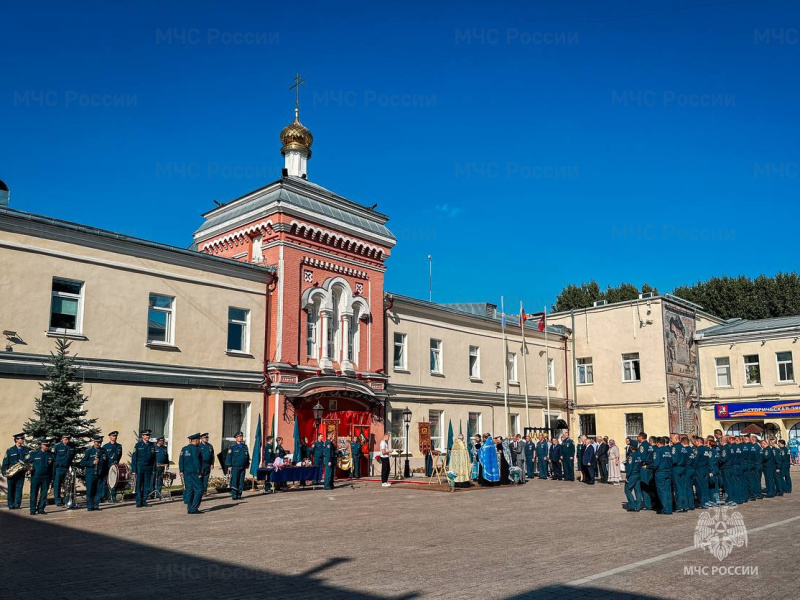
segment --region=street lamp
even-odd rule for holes
[[[406,478],[411,476],[410,469],[410,465],[409,458],[410,454],[409,449],[409,442],[408,440],[410,423],[411,421],[412,413],[408,407],[406,407],[403,412],[403,418],[405,426],[406,437],[405,438],[405,445],[406,455],[404,467],[404,477]]]
[[[318,402],[312,409],[314,417],[316,430],[318,434],[320,424],[324,410],[324,407]]]

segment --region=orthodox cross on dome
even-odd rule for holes
[[[298,71],[294,80],[295,81],[294,85],[290,86],[289,90],[295,89],[296,93],[296,108],[295,110],[297,118],[299,114],[299,93],[300,85],[306,82],[306,80],[301,78],[301,76]]]

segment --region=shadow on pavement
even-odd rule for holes
[[[350,600],[376,600],[389,597],[393,600],[410,600],[420,596],[415,592],[394,596],[378,596],[325,583],[324,572],[350,559],[319,557],[320,563],[307,571],[296,575],[278,572],[274,553],[261,537],[252,541],[219,539],[218,547],[221,560],[217,561],[112,537],[30,519],[2,511],[0,515],[0,528],[6,541],[17,540],[13,551],[4,555],[0,591],[0,598],[79,598],[84,600],[113,598],[117,599],[161,597],[185,598],[191,595],[207,598],[233,598],[240,600],[263,598],[275,599],[292,598],[346,598]],[[263,569],[236,566],[237,557],[245,554],[263,556]],[[54,552],[67,560],[52,560]]]
[[[551,585],[524,593],[507,597],[503,600],[531,600],[536,599],[559,600],[592,598],[596,600],[674,600],[666,597],[649,595],[638,593],[627,593],[591,586]]]

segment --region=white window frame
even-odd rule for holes
[[[469,418],[471,414],[477,415],[476,424],[476,428],[472,432],[473,436],[477,434],[482,434],[483,430],[482,425],[482,412],[477,412],[470,411],[468,414],[468,424],[469,422]]]
[[[637,382],[641,381],[641,363],[640,354],[636,351],[631,353],[622,353],[621,371],[622,382]],[[634,363],[638,363],[639,367],[639,379],[634,378],[628,379],[626,377],[626,365],[628,366],[632,376],[635,377],[636,371],[634,367]]]
[[[507,371],[508,382],[511,384],[518,384],[517,359],[517,354],[509,351],[507,354],[507,359],[506,363]]]
[[[405,446],[405,425],[403,417],[403,409],[392,408],[390,414],[390,425],[389,429],[390,437],[390,447],[392,450],[396,450],[402,454],[406,453]],[[399,424],[400,430],[399,443],[396,439],[392,432],[392,430],[397,423]],[[409,429],[409,437],[410,435],[410,427]]]
[[[432,422],[430,415],[435,412],[439,412],[439,428],[440,436],[433,436],[433,430],[431,426],[431,448],[440,451],[445,451],[444,445],[446,442],[445,438],[446,434],[444,430],[444,410],[434,409],[429,409],[428,415],[429,422]],[[438,440],[438,445],[435,441]]]
[[[753,355],[744,355],[743,360],[745,384],[747,386],[758,386],[762,384],[761,378],[760,361],[760,357],[757,353]],[[754,366],[758,369],[758,381],[749,381],[749,369]],[[748,362],[748,358],[753,358],[751,357],[755,357],[755,362]]]
[[[443,341],[440,339],[430,338],[429,351],[429,360],[430,372],[433,374],[443,374]],[[433,362],[438,368],[434,368]],[[436,361],[432,360],[436,356]],[[436,347],[434,347],[434,343],[436,343]]]
[[[393,337],[393,355],[392,357],[394,370],[397,370],[408,371],[408,344],[407,346],[408,337],[406,333],[394,332]],[[397,364],[396,353],[398,346],[401,350],[401,364]]]
[[[719,388],[727,388],[732,387],[732,377],[730,359],[729,357],[714,357],[715,365],[716,387]],[[725,378],[721,380],[721,376]]]
[[[140,401],[139,412],[139,420],[141,425],[142,416],[141,412],[145,401],[151,401],[166,402],[168,409],[167,426],[164,433],[165,441],[165,446],[169,448],[172,438],[174,417],[174,399],[170,398],[141,397]]]
[[[521,433],[520,428],[520,415],[517,413],[509,413],[509,435],[512,436],[516,435],[517,433]]]
[[[82,334],[85,282],[77,280],[61,277],[53,277],[51,283],[51,302],[48,323],[48,331],[53,332],[62,332],[66,334],[80,335]],[[76,316],[75,314],[76,321],[74,329],[61,328],[55,328],[51,326],[53,311],[53,300],[56,298],[77,300]],[[65,292],[59,292],[52,290],[57,281],[80,285],[80,292],[76,294]]]
[[[468,361],[469,375],[470,379],[475,380],[480,380],[480,347],[471,345],[470,344],[469,349]],[[472,361],[473,357],[475,358],[474,365],[474,370]]]
[[[248,443],[249,437],[251,411],[252,409],[251,402],[247,401],[227,400],[223,400],[222,416],[222,420],[220,423],[220,428],[221,435],[224,434],[224,423],[225,415],[224,404],[239,404],[244,405],[245,409],[244,414],[244,422],[242,426],[243,439],[245,444]],[[235,437],[231,438],[221,438],[220,450],[224,447],[224,442],[228,441],[235,444]],[[260,462],[260,457],[258,459]]]
[[[576,358],[576,371],[575,376],[577,385],[582,386],[589,385],[593,385],[593,368],[592,357]],[[583,382],[581,382],[581,373],[583,376]]]
[[[778,383],[794,383],[795,381],[794,371],[793,364],[793,353],[790,351],[781,351],[775,353],[776,359],[777,371],[778,379]],[[792,371],[791,378],[786,379],[782,378],[781,371],[781,367],[788,364],[787,375],[789,369]],[[780,354],[789,354],[789,360],[781,360],[779,357]]]
[[[227,351],[232,353],[249,354],[250,336],[250,311],[251,310],[233,306],[228,306],[228,328],[232,325],[243,325],[242,338],[242,348],[240,349],[227,348]],[[231,309],[236,310],[244,311],[245,315],[244,321],[231,318]],[[226,338],[226,347],[229,341]]]
[[[147,344],[154,345],[171,346],[175,346],[175,332],[176,310],[176,298],[169,295],[151,292],[148,297],[148,323]],[[168,315],[166,326],[167,339],[165,341],[157,340],[151,340],[149,336],[149,312],[152,310],[159,312],[163,312]],[[166,309],[161,307],[150,307],[150,298],[153,296],[170,299],[170,308]]]
[[[319,331],[319,312],[316,305],[311,305],[307,312],[306,343],[307,359],[318,359],[319,349],[318,339]]]
[[[554,358],[549,358],[547,368],[548,386],[551,388],[555,388],[555,377]]]

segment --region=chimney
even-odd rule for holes
[[[7,208],[9,205],[10,195],[10,191],[7,185],[0,179],[0,208]]]

